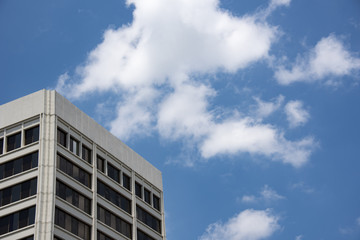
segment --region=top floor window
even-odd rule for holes
[[[154,195],[153,196],[153,207],[159,211],[160,211],[160,198]]]
[[[146,203],[151,204],[151,192],[147,189],[145,187],[144,192],[144,198],[145,202],[148,202]]]
[[[36,142],[39,140],[39,126],[38,126],[28,129],[25,130],[25,145],[27,145],[31,143]]]
[[[71,135],[70,140],[70,151],[74,153],[79,156],[79,141],[74,138]]]
[[[120,172],[117,168],[112,165],[108,163],[108,176],[117,182],[120,183]]]
[[[3,139],[4,138],[0,139],[0,154],[3,154]]]
[[[82,159],[91,164],[92,162],[92,156],[91,152],[92,152],[89,148],[84,145],[82,145]]]
[[[104,173],[105,171],[105,160],[99,156],[97,154],[97,169],[98,169],[102,172]]]
[[[124,187],[130,191],[131,191],[131,178],[127,175],[123,173],[123,187]]]
[[[58,128],[57,131],[57,142],[63,146],[66,147],[67,145],[67,133],[64,131]]]
[[[142,188],[141,184],[140,184],[136,182],[135,183],[135,192],[136,196],[139,196],[137,197],[142,198]]]
[[[9,151],[19,148],[21,145],[21,132],[17,133],[7,137],[7,151]]]

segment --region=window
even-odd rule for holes
[[[25,145],[27,145],[31,143],[36,142],[39,140],[39,126],[38,126],[28,129],[25,130]]]
[[[136,196],[139,196],[137,197],[142,198],[142,187],[139,183],[135,182],[135,192]]]
[[[112,238],[99,231],[97,231],[97,240],[116,240]]]
[[[84,145],[82,145],[82,159],[91,164],[92,164],[92,156],[91,152],[92,152],[89,148]]]
[[[114,229],[118,232],[124,235],[129,238],[132,238],[132,225],[121,218],[115,215],[106,209],[98,205],[97,209],[98,213],[98,220],[104,223],[110,227]],[[115,222],[115,229],[112,223],[112,218]]]
[[[34,236],[33,235],[31,236],[29,236],[18,240],[34,240]]]
[[[105,160],[99,156],[97,154],[97,170],[98,168],[101,172],[105,173]]]
[[[74,217],[69,214],[58,208],[56,208],[55,211],[55,224],[62,228],[63,228],[72,233],[78,236],[83,239],[88,240],[92,239],[91,238],[91,227],[83,222]]]
[[[120,183],[120,170],[119,170],[109,163],[108,164],[108,176],[117,182]]]
[[[159,211],[160,211],[160,198],[158,197],[153,194],[153,207]]]
[[[91,188],[91,174],[87,173],[86,171],[79,167],[60,155],[57,155],[57,168],[64,172],[87,187]]]
[[[123,173],[123,187],[124,187],[130,191],[131,191],[131,178],[127,175]]]
[[[18,148],[21,147],[21,132],[17,133],[7,137],[7,151],[10,151]]]
[[[4,141],[2,137],[0,140],[0,155],[3,154],[3,143]]]
[[[145,233],[138,229],[137,230],[137,240],[156,240]]]
[[[151,193],[148,189],[144,188],[144,198],[145,202],[148,202],[146,203],[151,204]]]
[[[136,207],[136,211],[137,219],[138,219],[153,229],[161,234],[161,221],[157,219],[157,218],[153,216],[149,213],[137,205]]]
[[[6,178],[24,171],[37,167],[38,163],[38,152],[34,152],[34,153],[29,154],[19,158],[0,164],[0,179]]]
[[[97,185],[97,190],[98,194],[105,198],[128,213],[131,214],[131,200],[128,199],[124,196],[111,188],[102,182],[98,180]]]
[[[29,180],[0,190],[0,207],[19,200],[35,195],[37,191],[37,179],[35,178],[30,180]]]
[[[67,133],[64,131],[58,128],[57,131],[57,142],[66,148],[67,146]]]
[[[89,214],[91,214],[91,200],[72,188],[63,183],[62,182],[57,180],[56,183],[56,195],[75,206],[79,208],[85,212]]]
[[[70,140],[70,151],[79,156],[79,141],[74,138],[71,135]]]
[[[30,225],[34,224],[35,216],[35,206],[29,208],[21,210],[5,216],[1,216],[0,219],[0,235],[2,235]]]

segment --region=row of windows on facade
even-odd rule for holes
[[[0,138],[0,155],[4,153],[4,152],[8,152],[16,149],[21,147],[23,142],[23,145],[27,145],[30,144],[39,140],[39,126],[37,126],[24,130],[24,138],[22,141],[22,133],[21,131],[10,135],[5,138]],[[6,143],[5,145],[4,139],[6,139]]]
[[[142,231],[138,229],[137,230],[137,240],[155,240],[155,239],[151,237]],[[100,231],[97,231],[97,240],[117,240],[113,238],[108,236]]]
[[[69,150],[78,156],[80,156],[80,141],[75,138],[74,136],[70,135],[70,140],[69,145],[68,147],[67,141],[68,141],[66,132],[59,128],[57,130],[57,142],[61,145],[66,148],[69,148]],[[92,150],[88,147],[83,144],[81,146],[81,157],[82,159],[90,164],[92,164]]]
[[[57,155],[57,164],[58,168],[67,174],[74,178],[87,187],[91,188],[91,174],[90,174],[81,168],[71,162],[61,155]],[[160,198],[154,194],[152,194],[150,190],[144,188],[144,201],[153,206],[156,210],[160,211]],[[107,163],[107,167],[108,171],[107,172],[108,176],[120,184],[120,177],[121,171],[109,163]],[[122,183],[125,188],[131,191],[131,178],[127,175],[123,173],[123,179]],[[142,189],[142,185],[135,181],[135,193],[139,198],[143,199]],[[105,161],[102,158],[98,156],[98,161],[103,162]]]
[[[131,214],[131,200],[127,198],[115,190],[104,183],[98,179],[97,186],[97,193],[101,196],[108,200],[112,203],[126,212]],[[90,206],[90,201],[92,201],[79,193],[79,200],[81,196],[83,202],[79,203],[78,197],[69,196],[76,191],[70,187],[67,186],[62,182],[57,183],[57,189],[62,192],[57,193],[58,196],[72,204],[77,207],[81,206],[80,209],[90,214],[90,209],[85,206]],[[90,173],[88,177],[79,177],[82,176],[87,176],[81,173],[80,169],[71,162],[65,158],[58,154],[58,162],[57,164],[58,168],[66,173],[71,177],[77,180],[81,183],[86,183],[85,179],[90,178]],[[141,217],[140,220],[155,230],[160,232],[161,221],[156,218],[149,213],[142,209],[137,210],[137,214]],[[87,187],[91,188],[91,185]],[[65,192],[68,191],[68,194]],[[159,198],[156,199],[159,201]],[[76,171],[73,170],[76,169]]]
[[[29,154],[28,154],[10,161],[0,164],[0,180],[6,178],[10,177],[17,174],[21,173],[30,169],[35,168],[38,166],[38,152],[34,152]]]
[[[0,217],[0,235],[2,235],[25,227],[34,224],[35,218],[35,206],[32,206],[32,207],[20,210],[21,211],[14,212],[8,215]]]

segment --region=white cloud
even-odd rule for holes
[[[307,185],[303,182],[298,182],[293,184],[292,185],[291,183],[290,188],[295,190],[299,190],[305,193],[310,194],[315,192],[315,189]]]
[[[105,93],[109,92],[117,94],[120,100],[114,112],[117,116],[108,123],[113,134],[124,140],[129,139],[134,136],[148,136],[156,131],[164,140],[193,142],[204,159],[223,154],[236,154],[245,152],[262,155],[298,167],[306,163],[313,149],[314,140],[310,137],[295,141],[285,139],[281,130],[272,125],[262,123],[250,117],[244,116],[235,110],[230,118],[222,116],[218,118],[214,116],[214,109],[221,106],[214,106],[209,103],[209,99],[215,97],[217,93],[203,76],[221,71],[231,73],[247,67],[253,63],[267,59],[272,45],[280,35],[278,28],[267,23],[265,13],[258,13],[237,17],[224,10],[220,9],[218,0],[175,0],[170,2],[165,0],[128,0],[127,4],[134,4],[133,22],[116,29],[109,29],[104,33],[103,40],[89,55],[85,63],[77,68],[73,76],[65,74],[59,77],[57,89],[70,98],[79,98],[93,92]],[[264,117],[274,111],[282,101],[281,98],[270,104],[259,101],[259,114]],[[282,5],[288,5],[290,1],[271,1],[267,13]]]
[[[295,240],[302,240],[303,238],[303,236],[301,235],[299,235],[295,237]]]
[[[282,104],[284,100],[284,96],[280,95],[273,101],[268,101],[270,102],[264,101],[257,97],[254,98],[257,103],[257,108],[255,112],[256,112],[257,117],[262,118],[268,117],[270,115],[274,112],[279,109]]]
[[[253,203],[257,201],[257,198],[253,195],[244,195],[241,199],[242,202],[247,203]]]
[[[269,203],[269,202],[273,202],[284,199],[286,198],[284,196],[280,195],[274,190],[267,185],[264,185],[259,194],[259,196],[249,195],[244,195],[241,199],[242,202],[245,203],[255,203],[261,201]]]
[[[209,225],[206,231],[200,238],[200,240],[218,240],[222,239],[231,240],[258,240],[266,238],[272,235],[276,231],[281,227],[278,223],[278,217],[274,215],[268,210],[263,211],[259,210],[247,209],[230,219],[224,223],[217,222]]]
[[[301,101],[295,100],[297,101],[289,101],[285,106],[285,111],[290,127],[294,128],[305,124],[308,120],[310,118],[310,114],[304,109],[303,108],[303,104]]]
[[[289,6],[291,1],[292,0],[271,0],[270,5],[275,6],[282,6],[280,5]]]
[[[322,38],[316,45],[316,46],[303,56],[299,56],[289,71],[283,65],[276,71],[275,76],[279,83],[286,85],[299,81],[308,82],[320,81],[326,78],[339,77],[352,74],[354,71],[358,71],[360,68],[360,58],[355,57],[351,52],[347,50],[343,43],[339,38],[332,34],[325,38]]]
[[[275,201],[280,200],[285,198],[285,197],[280,195],[275,191],[272,189],[267,185],[265,185],[262,190],[261,193],[260,193],[264,200],[269,201]]]

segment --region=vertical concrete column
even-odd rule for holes
[[[137,226],[136,209],[136,203],[135,186],[135,173],[132,169],[131,171],[131,183],[132,201],[132,217],[133,221],[132,226],[133,224],[132,232],[133,230],[132,239],[137,239]]]
[[[56,127],[55,104],[55,96],[54,92],[44,90],[44,112],[41,116],[40,141],[40,145],[38,165],[38,192],[36,209],[35,228],[36,230],[35,235],[35,239],[42,240],[48,240],[53,238],[53,227],[55,207],[56,175]]]

